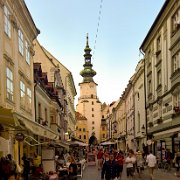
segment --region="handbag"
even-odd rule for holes
[[[16,172],[17,174],[21,174],[23,170],[18,163],[17,165],[16,163]]]

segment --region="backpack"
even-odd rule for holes
[[[4,173],[5,174],[11,174],[11,165],[9,161],[7,159],[2,165],[2,170]]]
[[[12,172],[16,172],[16,162],[13,160],[8,161],[10,162],[11,170]]]

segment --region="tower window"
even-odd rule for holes
[[[94,101],[92,101],[92,105],[94,105]]]
[[[93,94],[91,94],[91,98],[93,98]]]
[[[140,98],[139,91],[137,95],[138,97],[138,102]]]
[[[92,108],[92,111],[94,111],[94,108]]]
[[[93,122],[92,120],[92,124],[95,124],[94,120]]]
[[[94,114],[92,114],[92,117],[94,117]]]

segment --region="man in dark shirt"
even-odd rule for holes
[[[110,154],[109,160],[104,163],[103,166],[101,176],[102,180],[104,180],[104,175],[105,177],[105,179],[108,180],[113,180],[117,177],[118,179],[118,167],[117,163],[114,159],[114,155],[112,154]]]

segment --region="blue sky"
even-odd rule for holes
[[[75,103],[76,105],[80,89],[77,83],[82,82],[82,78],[78,73],[83,69],[84,59],[83,55],[86,42],[86,34],[89,33],[89,44],[94,55],[92,58],[93,68],[98,74],[93,78],[98,85],[97,90],[98,96],[101,102],[111,103],[119,98],[127,85],[128,81],[135,71],[136,65],[143,56],[139,56],[139,48],[161,8],[165,0],[81,0],[25,0],[27,6],[31,14],[36,25],[41,32],[38,38],[39,42],[53,55],[72,72],[76,88],[77,94]],[[94,51],[95,40],[97,29],[98,20],[101,1],[102,1],[101,15],[98,34],[96,44],[96,48]]]

